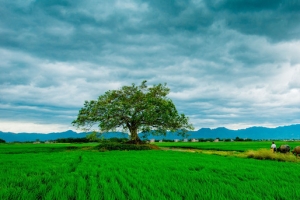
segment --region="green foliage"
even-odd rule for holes
[[[102,138],[101,139],[102,134],[98,132],[94,131],[93,132],[87,135],[86,136],[87,140],[91,142],[99,142]]]
[[[148,150],[157,149],[159,148],[154,145],[148,144],[131,144],[112,142],[105,142],[100,144],[93,148],[96,149],[97,149],[101,151],[112,150]]]
[[[167,98],[167,94],[169,93],[170,89],[166,87],[166,85],[159,84],[148,88],[144,80],[139,87],[134,84],[130,86],[124,86],[119,90],[110,90],[99,96],[98,100],[85,101],[84,107],[80,109],[77,119],[72,122],[73,125],[84,130],[88,130],[97,124],[101,132],[106,132],[120,128],[131,133],[131,140],[139,142],[138,132],[142,132],[157,135],[166,135],[167,131],[175,132],[180,135],[184,136],[188,130],[192,130],[193,126],[188,122],[188,118],[183,114],[179,114],[171,99]]]
[[[6,143],[6,141],[0,138],[0,143]]]
[[[173,142],[175,140],[168,139],[164,139],[161,141],[166,142]]]
[[[248,138],[245,139],[237,137],[236,136],[235,141],[252,141],[252,139]]]
[[[199,138],[199,140],[198,138],[199,142],[211,142],[215,140],[212,138]]]
[[[118,138],[115,137],[107,139],[108,141],[113,142],[120,143],[124,143],[128,142],[128,139],[126,138]]]

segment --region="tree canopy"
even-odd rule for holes
[[[98,97],[98,100],[85,101],[84,107],[80,109],[76,120],[72,122],[73,126],[86,130],[90,129],[97,124],[101,132],[106,132],[121,128],[130,132],[130,140],[134,143],[138,143],[141,142],[137,132],[141,132],[156,135],[166,135],[167,131],[175,132],[179,135],[184,136],[188,130],[192,130],[193,126],[189,123],[188,118],[183,114],[179,114],[171,99],[170,100],[167,96],[171,90],[164,84],[160,84],[149,87],[146,84],[147,81],[143,81],[138,87],[134,83],[130,86],[124,86],[118,90],[110,90]]]

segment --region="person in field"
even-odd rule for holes
[[[273,141],[271,147],[271,148],[273,152],[276,152],[276,145]]]

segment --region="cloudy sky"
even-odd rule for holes
[[[76,117],[85,100],[95,99],[106,91],[112,89],[118,89],[124,85],[139,84],[146,79],[149,86],[160,83],[166,83],[171,90],[169,96],[173,101],[180,113],[186,114],[197,129],[204,127],[214,128],[223,126],[232,129],[239,129],[251,126],[261,126],[272,127],[300,123],[300,0],[294,0],[215,0],[90,0],[16,0],[12,1],[0,0],[0,130],[16,132],[38,132],[43,133],[63,131],[73,128],[71,123]]]

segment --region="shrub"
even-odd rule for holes
[[[164,139],[161,141],[166,142],[174,142],[174,140],[170,139]]]
[[[111,137],[113,138],[109,138],[108,141],[113,142],[121,143],[126,142],[130,139],[126,138],[123,138]]]
[[[0,143],[6,143],[6,141],[0,138]]]

